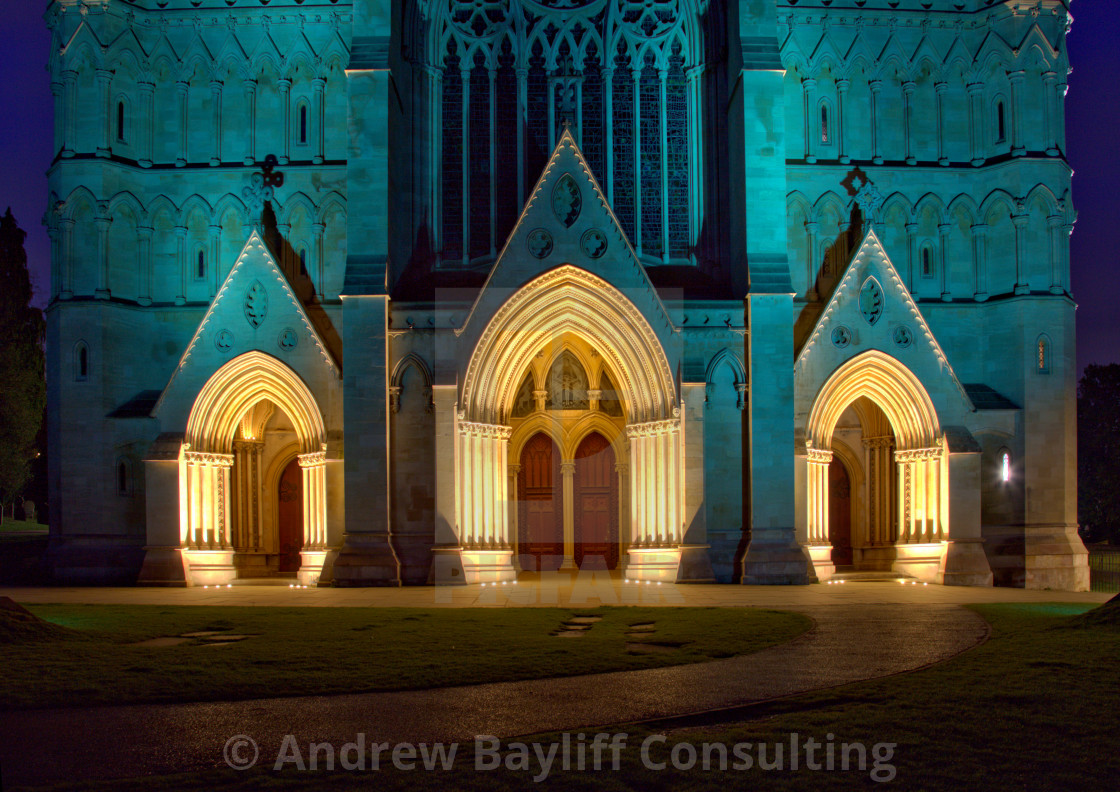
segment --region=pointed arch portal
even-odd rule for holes
[[[180,543],[192,583],[225,583],[237,576],[234,554],[261,545],[261,539],[245,523],[260,521],[259,488],[263,472],[263,429],[275,407],[291,422],[298,445],[289,452],[299,469],[300,493],[298,518],[303,530],[298,579],[306,582],[317,580],[326,555],[326,432],[322,414],[311,392],[301,378],[283,362],[258,351],[250,351],[230,361],[215,372],[201,389],[191,409],[179,463]]]
[[[876,563],[929,580],[937,580],[949,534],[948,507],[948,456],[941,426],[931,398],[916,376],[897,359],[873,349],[845,362],[825,382],[813,403],[806,428],[806,471],[807,545],[819,579],[828,579],[835,571],[830,525],[831,487],[830,466],[834,459],[833,436],[843,412],[853,406],[863,424],[869,424],[880,410],[889,426],[875,437],[864,437],[863,464],[865,469],[867,521],[865,557],[868,563]]]
[[[603,357],[624,407],[629,465],[628,526],[617,532],[628,547],[627,575],[634,578],[674,579],[680,555],[683,515],[683,456],[681,424],[674,381],[665,352],[649,322],[620,290],[585,270],[567,264],[538,277],[513,294],[494,315],[480,335],[467,364],[456,431],[458,447],[456,481],[458,526],[468,580],[503,579],[513,577],[510,504],[516,498],[511,486],[509,447],[512,428],[508,424],[529,363],[542,348],[567,333],[577,337]]]

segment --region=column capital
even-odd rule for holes
[[[576,465],[574,460],[566,460],[561,462],[560,466],[561,474],[565,476],[569,476],[574,475]]]

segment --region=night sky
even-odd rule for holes
[[[1077,301],[1078,371],[1090,363],[1120,362],[1120,289],[1117,270],[1118,229],[1109,225],[1120,222],[1120,188],[1115,184],[1120,171],[1117,148],[1120,143],[1120,53],[1120,18],[1116,0],[1075,0],[1071,8],[1075,21],[1067,41],[1074,73],[1070,75],[1066,108],[1068,157],[1074,169],[1073,200],[1079,216],[1072,238],[1071,262],[1073,294]],[[0,149],[4,157],[0,173],[0,211],[9,205],[21,227],[28,232],[26,247],[39,303],[44,305],[49,289],[49,240],[41,223],[47,200],[46,171],[52,158],[52,99],[46,65],[50,38],[42,16],[46,0],[5,0],[2,15],[5,47],[0,52]]]

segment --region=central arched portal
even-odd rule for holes
[[[562,266],[523,286],[496,311],[474,345],[463,381],[456,431],[458,446],[456,469],[457,520],[465,574],[469,582],[512,578],[518,569],[623,569],[630,578],[673,580],[677,574],[683,530],[683,452],[679,403],[670,365],[657,335],[636,305],[609,283],[577,267]]]

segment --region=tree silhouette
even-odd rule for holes
[[[24,246],[25,233],[18,225],[9,208],[0,221],[0,500],[6,508],[20,497],[30,475],[32,461],[38,454],[36,441],[43,418],[45,402],[44,355],[43,351],[44,321],[41,310],[31,305],[33,293]]]
[[[1120,424],[1120,364],[1087,366],[1078,388],[1078,500],[1079,520],[1091,541],[1107,540],[1114,544],[1120,544]]]

